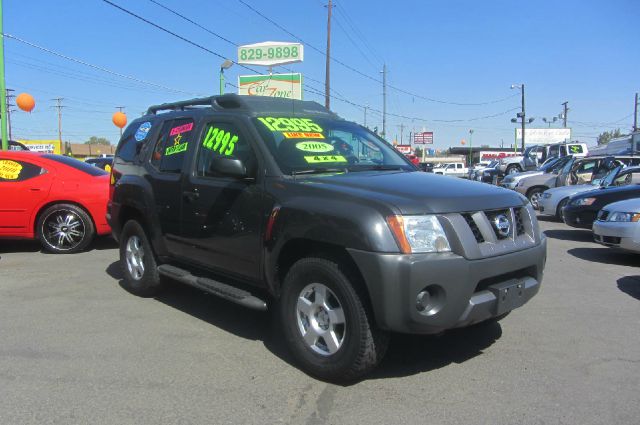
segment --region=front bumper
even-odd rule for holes
[[[494,257],[477,260],[469,260],[452,253],[403,255],[375,253],[356,250],[348,250],[362,273],[369,292],[377,324],[383,329],[404,333],[431,334],[480,322],[502,314],[524,304],[538,292],[546,259],[546,239],[542,238],[541,243],[528,249]],[[422,306],[417,302],[418,296],[425,291],[428,295]]]
[[[551,216],[555,216],[557,212],[557,203],[553,197],[544,198],[544,196],[539,199],[538,204],[539,205],[538,210],[539,214]]]
[[[597,211],[586,210],[583,206],[575,207],[570,205],[566,205],[563,210],[563,217],[565,224],[576,228],[591,229],[594,222],[596,218]]]
[[[595,221],[593,224],[594,241],[603,245],[635,252],[640,252],[640,223],[626,222]]]

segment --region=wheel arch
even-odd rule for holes
[[[542,191],[543,192],[549,189],[549,187],[544,185],[536,185],[534,186],[533,186],[528,189],[527,188],[526,195],[528,199],[529,197],[531,192],[536,189],[541,189]]]

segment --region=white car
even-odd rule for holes
[[[558,220],[562,221],[562,209],[567,203],[570,197],[576,194],[592,190],[625,185],[640,180],[640,167],[629,167],[623,168],[619,165],[601,179],[592,180],[591,184],[562,186],[549,189],[543,192],[541,196],[536,200],[538,205],[538,210],[541,215],[555,216]]]
[[[626,200],[612,203],[606,206],[599,212],[596,220],[593,224],[593,229],[594,241],[600,244],[633,252],[640,253],[640,198]]]

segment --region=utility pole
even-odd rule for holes
[[[364,109],[364,127],[367,127],[367,112],[368,106],[365,106]]]
[[[383,107],[382,128],[382,133],[381,135],[383,139],[385,138],[386,134],[386,64],[383,64],[382,76],[383,88]]]
[[[568,106],[568,101],[566,101],[562,103],[562,104],[564,108],[563,111],[563,128],[567,128],[567,114],[569,109]]]
[[[124,110],[125,106],[116,106],[115,108],[119,110],[119,112],[123,112],[123,108]],[[122,138],[123,130],[124,129],[120,128],[120,138]]]
[[[64,107],[61,102],[65,99],[63,98],[56,98],[50,100],[56,101],[57,104],[53,107],[58,109],[58,138],[60,143],[61,149],[62,147],[62,108],[65,108]]]
[[[522,135],[521,142],[522,150],[523,154],[525,150],[525,87],[524,83],[522,83],[521,88],[521,108],[522,118],[521,116],[522,124],[521,122]]]
[[[8,150],[7,118],[6,97],[6,93],[4,57],[4,32],[3,27],[2,4],[2,0],[0,0],[0,132],[2,139],[2,150]]]
[[[326,59],[325,82],[325,107],[330,110],[330,56],[331,34],[331,17],[333,5],[332,4],[332,0],[328,0],[328,5],[326,6],[328,10],[327,29],[327,38]]]
[[[398,126],[400,130],[400,143],[398,144],[403,144],[403,131],[405,127],[405,125],[403,124],[398,125]]]
[[[633,131],[638,131],[638,124],[637,126],[638,120],[638,93],[635,94],[634,114],[634,118]]]
[[[7,106],[6,109],[7,113],[8,135],[8,141],[12,140],[11,118],[11,111],[12,113],[11,107],[15,105],[11,104],[11,99],[15,98],[16,96],[11,93],[15,91],[16,90],[10,89],[6,89],[7,94],[6,95],[6,102]]]

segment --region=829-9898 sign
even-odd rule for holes
[[[275,42],[266,42],[248,45],[238,46],[238,64],[245,64],[271,66],[299,62],[303,61],[303,45],[299,43]]]

